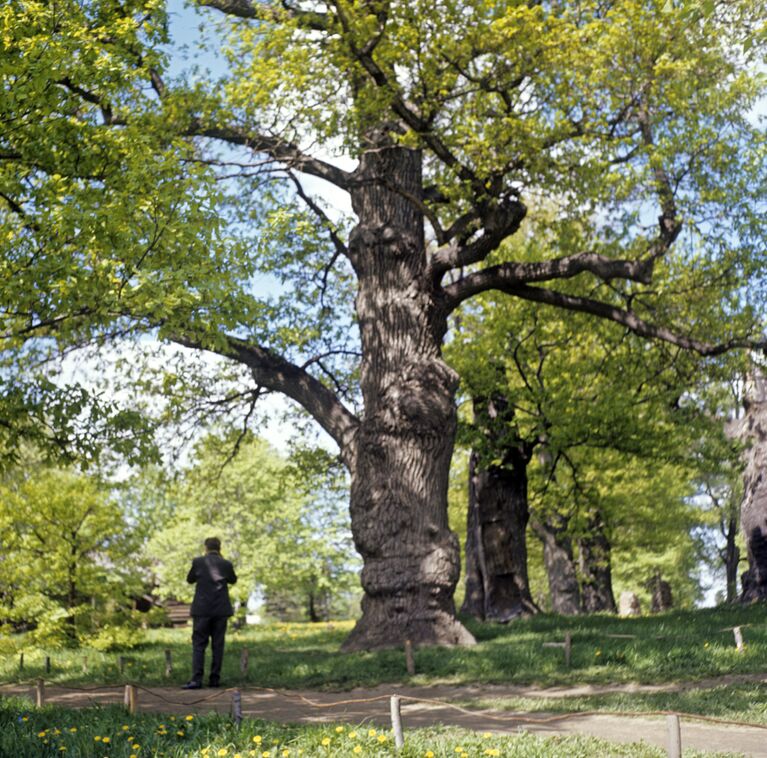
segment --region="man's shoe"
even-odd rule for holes
[[[202,688],[202,683],[195,681],[190,681],[180,687],[183,689],[188,690],[194,690]]]

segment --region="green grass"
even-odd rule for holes
[[[0,755],[18,758],[45,758],[49,756],[76,756],[80,758],[123,758],[153,756],[176,758],[255,756],[270,758],[385,756],[449,758],[496,756],[507,758],[588,758],[613,757],[660,758],[666,751],[639,743],[618,744],[587,737],[538,737],[523,733],[512,736],[478,734],[456,729],[411,730],[407,732],[404,749],[396,752],[390,733],[376,729],[374,734],[369,734],[369,726],[333,724],[318,726],[282,726],[263,721],[245,720],[239,728],[228,719],[218,715],[193,716],[190,720],[183,716],[142,715],[129,717],[118,707],[72,710],[54,707],[30,710],[28,701],[14,698],[0,699]],[[687,758],[703,754],[686,750]]]
[[[462,701],[458,704],[476,709],[490,709],[517,712],[565,713],[598,711],[609,713],[647,713],[665,711],[702,715],[719,719],[763,725],[767,725],[767,685],[760,683],[750,683],[704,688],[695,688],[681,692],[659,693],[614,693],[603,695],[549,698],[519,697],[487,697]]]
[[[467,624],[477,637],[478,645],[470,648],[424,648],[415,650],[416,676],[407,678],[402,650],[342,654],[339,648],[350,628],[350,622],[330,624],[283,624],[251,628],[228,635],[223,680],[229,685],[338,690],[388,683],[432,684],[437,682],[459,684],[495,683],[553,685],[635,682],[658,683],[693,680],[729,674],[761,673],[767,669],[767,605],[674,612],[651,617],[621,619],[606,615],[567,617],[545,615],[504,625]],[[191,647],[189,630],[150,630],[147,643],[124,653],[128,660],[124,675],[118,669],[118,653],[101,653],[91,650],[59,651],[25,648],[24,637],[13,638],[14,652],[0,657],[0,682],[28,681],[39,676],[63,684],[116,683],[127,681],[150,685],[180,683],[188,679]],[[566,669],[562,650],[541,647],[543,642],[561,641],[566,630],[573,635],[572,667]],[[741,624],[747,646],[741,654],[736,650],[732,632],[724,628]],[[248,648],[250,660],[248,676],[241,677],[239,666],[241,648]],[[172,650],[174,673],[168,680],[164,675],[164,649]],[[52,656],[52,673],[44,673],[45,655]],[[20,672],[18,652],[25,651],[25,668]],[[635,639],[610,638],[609,634],[633,634]]]

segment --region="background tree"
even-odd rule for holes
[[[345,503],[345,487],[321,450],[301,455],[300,470],[281,457],[262,440],[249,436],[241,441],[237,455],[231,459],[232,437],[209,435],[197,445],[193,462],[169,491],[165,515],[148,544],[147,553],[152,560],[159,584],[158,594],[190,600],[192,588],[185,581],[191,559],[200,553],[205,536],[219,536],[225,556],[234,563],[239,581],[230,592],[244,605],[258,588],[267,599],[286,596],[314,621],[341,605],[354,590],[358,566],[354,558]]]
[[[64,642],[71,644],[104,632],[106,636],[96,644],[109,643],[109,627],[126,621],[132,597],[139,593],[142,585],[141,567],[137,558],[139,543],[126,521],[119,505],[96,479],[68,470],[46,468],[36,462],[25,469],[16,468],[5,476],[0,489],[0,514],[2,553],[2,580],[0,618],[12,627],[31,630],[33,638],[49,643]]]
[[[706,389],[705,366],[688,354],[660,349],[650,353],[630,334],[619,335],[606,328],[585,330],[579,318],[562,319],[558,313],[532,315],[524,305],[486,295],[462,319],[460,328],[446,355],[462,377],[464,391],[473,407],[473,422],[467,424],[462,438],[483,454],[472,459],[483,460],[489,474],[508,461],[521,461],[519,466],[508,465],[510,478],[523,488],[520,495],[508,486],[505,498],[488,500],[486,519],[496,531],[505,522],[507,544],[491,538],[477,550],[475,504],[470,498],[467,549],[467,596],[462,610],[483,618],[481,572],[476,564],[503,565],[504,557],[488,556],[494,550],[526,550],[526,515],[532,507],[532,532],[542,541],[552,609],[561,612],[616,610],[611,579],[613,536],[627,566],[621,566],[620,576],[638,586],[646,583],[653,560],[668,569],[669,561],[661,557],[672,544],[687,544],[691,556],[700,556],[689,531],[704,517],[686,502],[694,479],[702,475],[701,439],[722,437],[721,424],[687,398]],[[685,589],[680,593],[689,600],[695,561],[677,559],[678,567],[670,569],[675,582]],[[657,512],[675,515],[664,528],[638,505],[646,493],[665,505]],[[489,415],[484,405],[477,409],[477,397],[487,396],[495,427],[489,431]],[[712,452],[704,456],[711,471],[721,465]],[[640,513],[653,528],[644,531],[635,514]],[[717,368],[722,374],[734,369],[728,361]],[[502,579],[511,579],[512,572],[501,572]],[[528,576],[526,568],[515,577]]]
[[[752,297],[760,297],[763,163],[755,159],[762,137],[748,117],[764,83],[751,71],[763,52],[763,2],[703,3],[623,0],[544,4],[521,2],[334,2],[321,6],[205,0],[226,17],[228,71],[220,81],[166,75],[167,14],[158,0],[48,4],[7,3],[1,15],[3,96],[0,106],[3,348],[10,361],[27,366],[68,348],[146,334],[221,356],[240,368],[241,390],[220,400],[248,406],[265,390],[283,393],[305,408],[335,441],[351,478],[350,506],[355,545],[363,559],[363,614],[346,646],[351,649],[401,644],[403,636],[424,643],[472,642],[455,618],[452,595],[459,574],[458,545],[447,524],[446,493],[454,437],[456,376],[440,356],[449,316],[477,294],[489,290],[610,320],[643,336],[707,354],[762,342]],[[518,230],[532,199],[543,196],[557,202],[557,217],[513,259],[490,262],[488,256]],[[347,193],[354,215],[350,224],[332,222],[306,176]],[[272,299],[253,296],[254,276],[270,272],[280,276],[283,289]],[[712,288],[721,294],[727,319],[711,322],[696,307]],[[356,163],[349,171],[327,155],[340,149]],[[358,397],[346,394],[348,376],[359,377]],[[570,290],[575,279],[586,282],[588,297]],[[653,286],[654,270],[664,273],[662,288]],[[293,187],[295,203],[286,202],[285,186]]]

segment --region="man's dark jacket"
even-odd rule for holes
[[[193,559],[192,566],[187,577],[188,583],[196,583],[195,594],[190,612],[190,616],[222,617],[233,616],[233,611],[228,592],[228,585],[236,583],[237,579],[232,563],[224,559],[218,552],[210,552],[205,555]]]

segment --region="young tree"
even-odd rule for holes
[[[535,3],[520,0],[448,2],[203,0],[225,16],[228,72],[221,81],[173,79],[166,74],[167,17],[159,0],[23,3],[16,0],[1,11],[3,97],[0,106],[0,170],[3,331],[6,349],[22,354],[148,332],[191,349],[210,351],[242,366],[243,391],[227,399],[249,402],[265,389],[283,393],[301,405],[336,442],[351,477],[350,507],[355,544],[363,559],[363,615],[345,646],[350,649],[398,645],[405,636],[419,643],[469,643],[473,638],[454,618],[453,591],[459,574],[458,545],[447,524],[448,471],[456,425],[456,376],[440,355],[450,315],[486,290],[606,319],[643,336],[709,355],[762,340],[742,283],[758,279],[762,164],[753,158],[761,138],[748,116],[764,85],[751,69],[763,51],[763,1],[629,0]],[[543,248],[530,238],[522,256],[490,263],[487,257],[520,228],[531,198],[543,196],[558,205]],[[359,408],[330,376],[334,357],[348,357],[352,322],[359,336]],[[259,229],[274,174],[295,188],[295,202],[270,215],[267,233]],[[319,198],[329,185],[349,196],[354,217],[350,226],[330,220]],[[696,312],[698,293],[719,290],[729,313],[726,323],[711,323]],[[266,270],[278,274],[287,290],[266,302],[252,295],[253,276]],[[342,168],[328,156],[335,149],[353,158],[354,168]],[[654,270],[674,272],[662,289],[653,288]],[[588,281],[589,295],[572,294],[572,279]],[[686,243],[705,239],[701,252]]]
[[[222,540],[224,555],[234,563],[239,581],[230,591],[243,605],[258,587],[267,595],[286,593],[309,610],[320,597],[339,597],[351,591],[358,566],[354,559],[346,511],[341,505],[347,492],[326,459],[318,468],[319,454],[315,452],[313,464],[303,455],[300,471],[279,455],[263,441],[249,435],[241,441],[236,456],[227,462],[232,444],[231,436],[210,435],[198,443],[192,465],[167,492],[167,502],[160,507],[164,516],[149,540],[147,552],[153,563],[161,595],[190,598],[191,589],[185,580],[190,560],[200,552],[204,537],[217,536]]]
[[[129,607],[129,598],[140,590],[141,582],[137,552],[138,546],[119,506],[94,479],[68,470],[46,469],[38,464],[25,470],[18,468],[7,474],[0,486],[0,518],[3,561],[0,618],[17,626],[31,627],[39,638],[48,640],[65,639],[72,644],[96,631],[94,608],[103,611],[106,606]]]

